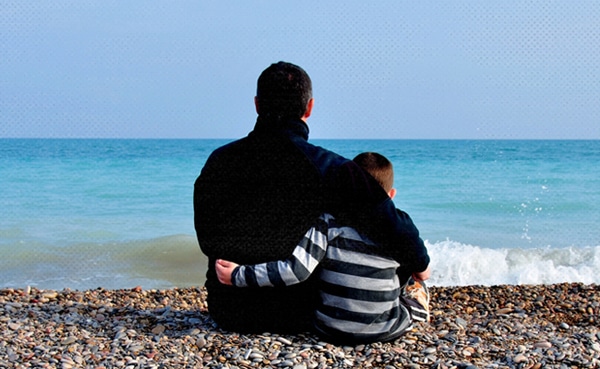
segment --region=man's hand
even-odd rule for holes
[[[235,268],[239,266],[239,265],[233,262],[221,259],[217,259],[215,265],[216,273],[219,281],[223,284],[228,285],[232,285],[231,276]]]
[[[430,266],[428,266],[425,271],[414,273],[412,274],[412,278],[416,281],[426,281],[430,276]]]

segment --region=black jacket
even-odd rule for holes
[[[254,130],[246,137],[218,148],[211,154],[196,181],[194,195],[195,225],[200,248],[209,258],[206,286],[208,293],[208,306],[211,316],[222,328],[242,332],[299,332],[309,330],[316,290],[312,280],[291,287],[279,288],[241,289],[219,284],[213,264],[217,258],[228,259],[243,265],[287,258],[305,233],[322,213],[329,212],[348,224],[361,230],[380,243],[382,248],[402,264],[411,266],[411,270],[422,271],[428,266],[429,257],[417,230],[407,214],[396,210],[393,203],[377,182],[350,160],[325,149],[308,143],[308,127],[302,120],[264,121],[259,117]]]

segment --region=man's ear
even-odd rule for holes
[[[257,114],[261,114],[259,112],[259,106],[258,97],[256,96],[254,97],[254,101],[255,109]]]
[[[306,110],[303,116],[302,115],[302,120],[305,120],[310,117],[314,104],[314,98],[312,98],[308,101],[307,105]]]

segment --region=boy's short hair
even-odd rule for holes
[[[387,192],[391,190],[393,186],[393,178],[394,176],[392,163],[384,156],[375,152],[365,152],[356,156],[353,161],[375,178],[384,189]]]

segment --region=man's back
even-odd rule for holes
[[[307,331],[312,303],[316,293],[311,281],[293,287],[278,289],[243,290],[221,285],[215,276],[214,261],[218,258],[232,260],[241,264],[251,264],[284,258],[291,253],[297,242],[324,208],[325,197],[323,168],[315,164],[316,156],[329,157],[330,161],[339,163],[345,159],[324,150],[309,145],[306,141],[308,129],[302,121],[293,121],[285,125],[274,127],[258,123],[254,131],[247,137],[219,149],[210,157],[196,182],[194,203],[196,228],[201,249],[209,258],[209,269],[207,275],[208,303],[211,314],[217,323],[224,328],[239,331]]]

